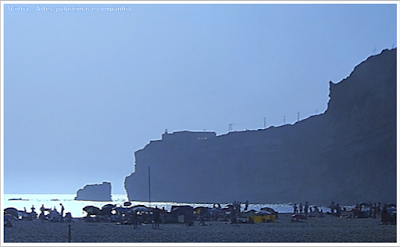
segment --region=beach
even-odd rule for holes
[[[291,214],[280,214],[275,222],[250,224],[246,223],[231,224],[226,221],[207,221],[204,227],[197,222],[192,226],[187,226],[183,224],[161,224],[159,229],[153,229],[151,224],[141,225],[136,229],[131,225],[120,225],[115,223],[85,222],[81,219],[76,219],[71,223],[62,222],[20,221],[12,221],[13,227],[4,227],[4,243],[13,242],[36,243],[41,242],[58,243],[69,242],[69,224],[71,231],[71,242],[80,243],[84,242],[91,243],[364,243],[396,243],[397,225],[382,225],[379,218],[341,218],[329,215],[322,217],[315,217],[297,222],[291,222]]]

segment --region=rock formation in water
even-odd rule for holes
[[[327,109],[324,113],[298,122],[294,124],[251,131],[233,132],[218,136],[212,132],[191,132],[185,131],[162,134],[162,140],[152,141],[142,149],[135,152],[135,171],[125,178],[125,189],[130,200],[140,200],[145,201],[149,199],[148,166],[151,171],[151,201],[202,202],[214,203],[220,202],[247,201],[254,203],[267,203],[308,202],[314,204],[329,205],[333,201],[342,205],[351,205],[363,201],[387,203],[396,201],[396,48],[370,57],[356,67],[348,77],[337,84],[330,82],[330,98]]]
[[[77,193],[76,198],[75,196],[74,200],[95,201],[112,201],[111,196],[111,183],[109,182],[104,182],[101,184],[93,184],[85,185],[84,188],[78,190]]]

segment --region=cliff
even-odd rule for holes
[[[85,185],[82,189],[78,189],[76,197],[75,196],[74,200],[95,201],[112,201],[111,196],[111,183],[107,182],[103,182],[102,184],[91,184]]]
[[[396,48],[370,57],[355,67],[350,76],[338,83],[329,82],[330,88],[328,107],[324,113],[298,122],[294,124],[251,131],[233,132],[219,136],[212,132],[187,132],[163,133],[162,140],[152,141],[142,149],[135,152],[135,171],[125,178],[125,189],[130,200],[148,200],[148,167],[151,167],[151,197],[153,201],[197,202],[227,202],[248,200],[254,203],[280,203],[309,201],[314,204],[328,205],[333,201],[345,205],[351,205],[363,201],[387,203],[396,202]]]

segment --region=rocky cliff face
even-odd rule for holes
[[[357,66],[349,77],[336,84],[330,82],[330,98],[326,112],[320,115],[311,117],[291,125],[287,125],[254,131],[232,132],[219,136],[209,132],[179,132],[163,134],[162,140],[152,141],[142,149],[135,152],[136,163],[134,172],[125,178],[125,187],[130,200],[148,200],[148,167],[151,167],[151,200],[156,201],[199,202],[227,202],[248,200],[254,203],[281,203],[307,201],[311,203],[327,205],[334,201],[343,205],[349,205],[364,201],[380,202],[384,203],[396,201],[396,48],[371,57]]]
[[[101,184],[91,184],[85,185],[82,189],[78,189],[76,197],[75,196],[74,200],[95,201],[112,201],[111,196],[111,183],[109,182],[104,182]]]

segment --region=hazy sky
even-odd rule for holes
[[[285,117],[287,124],[296,123],[299,111],[301,119],[325,112],[329,98],[329,81],[337,83],[348,76],[354,67],[369,56],[397,46],[397,4],[153,4],[82,5],[74,4],[13,4],[4,4],[4,117],[4,193],[74,193],[88,183],[112,182],[112,193],[124,193],[123,179],[134,170],[133,152],[142,148],[152,140],[158,140],[166,128],[170,132],[183,130],[198,131],[214,131],[219,135],[227,133],[231,124],[234,131],[264,128],[264,117],[267,127],[282,125]],[[90,7],[90,11],[73,13],[73,7]],[[123,11],[103,11],[110,7],[124,7]]]

